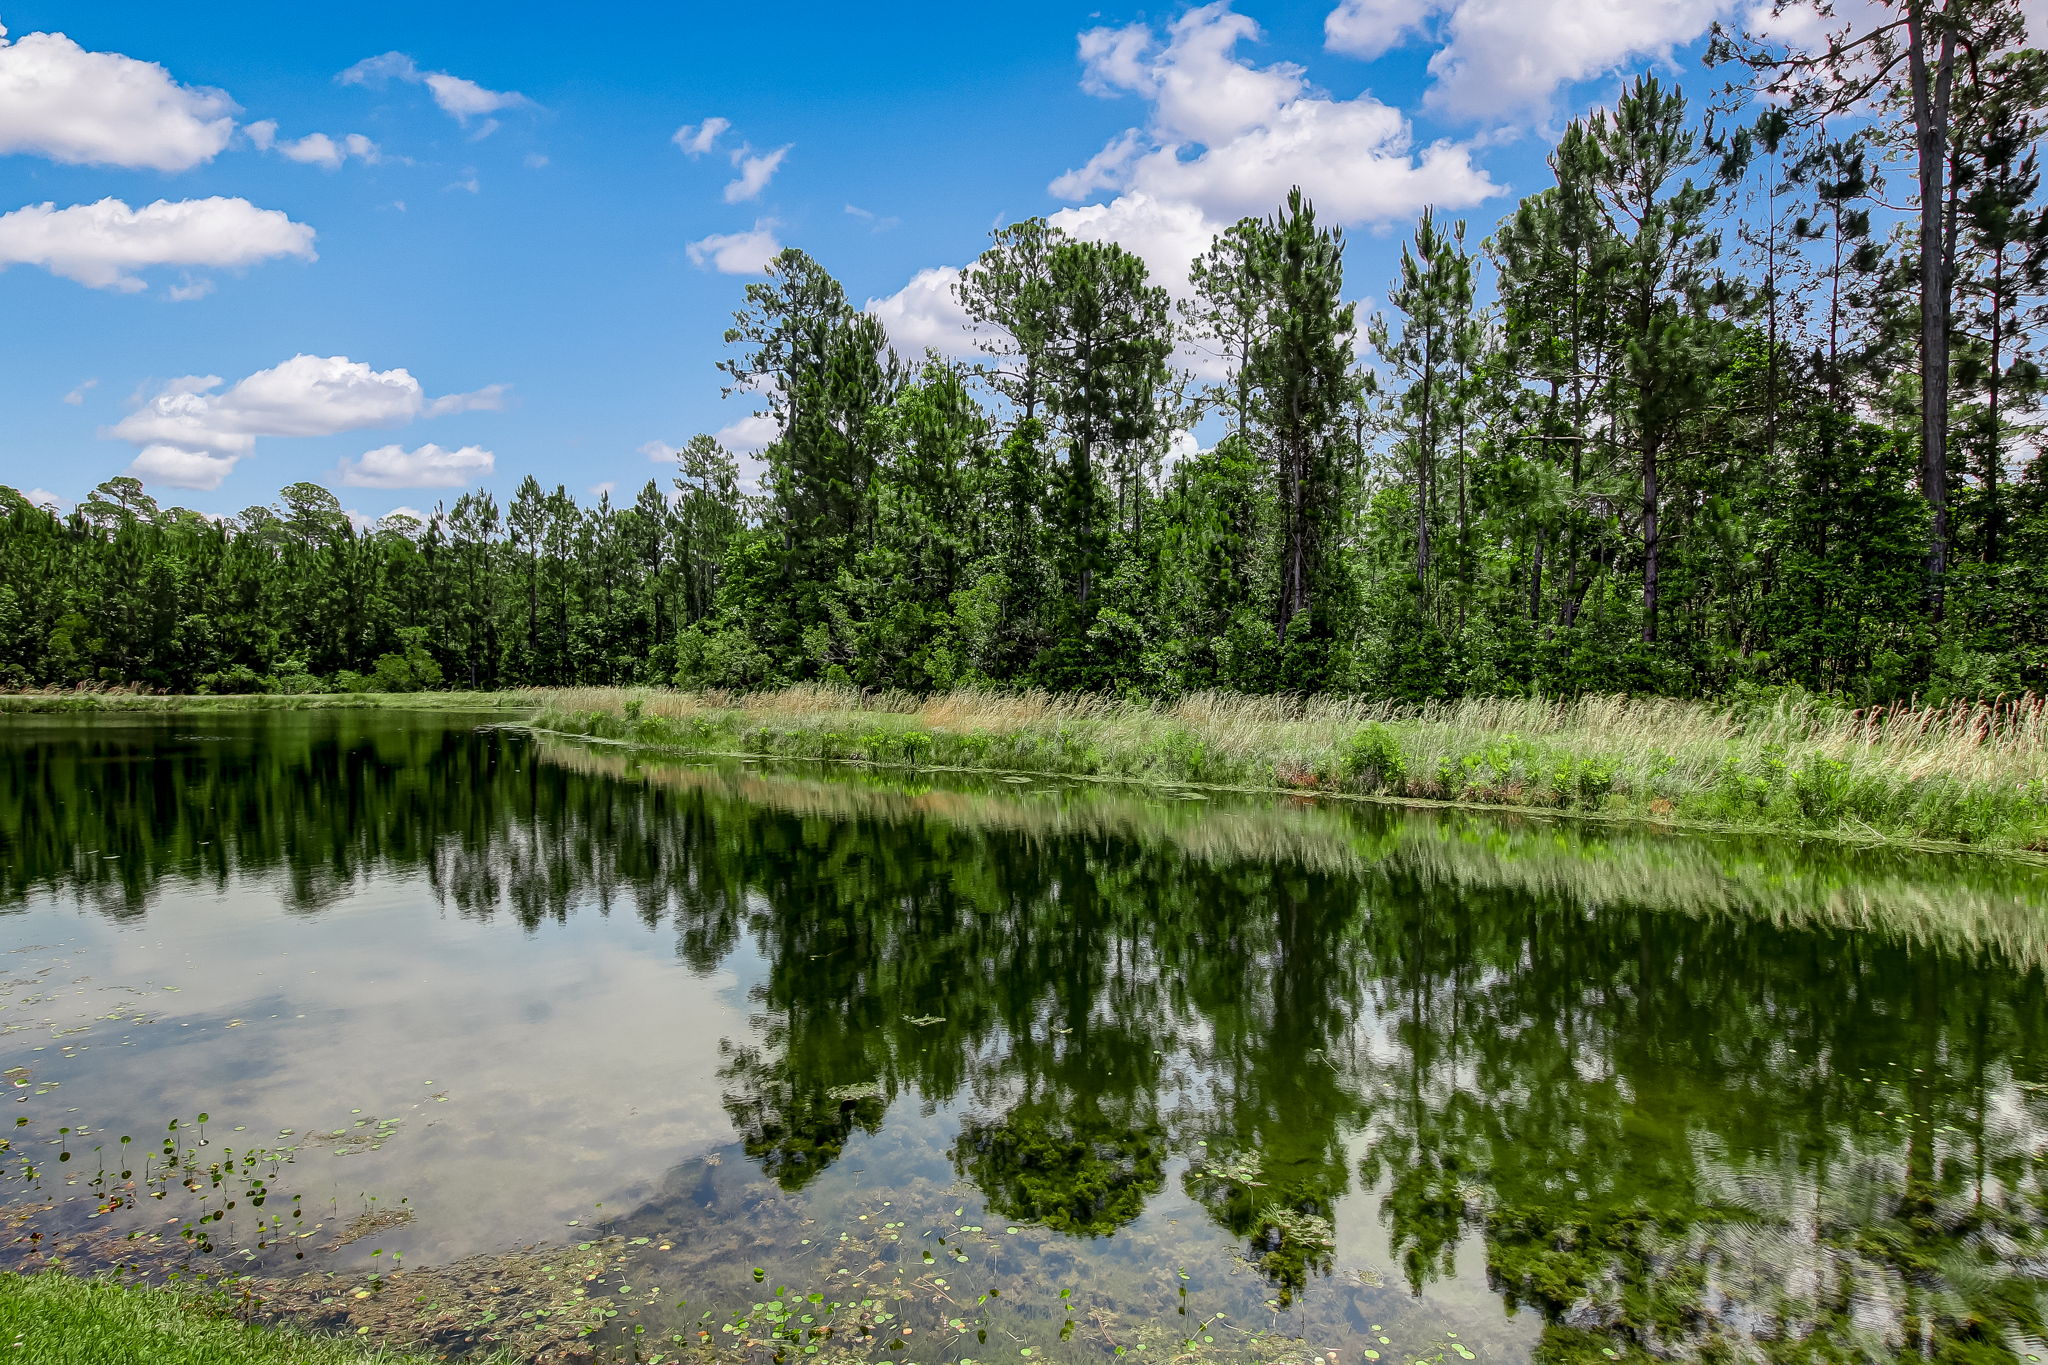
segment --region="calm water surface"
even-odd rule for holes
[[[506,1253],[615,1255],[597,1281],[621,1307],[601,1338],[619,1359],[685,1341],[763,1359],[820,1342],[773,1297],[828,1321],[835,1303],[868,1303],[860,1348],[878,1359],[1486,1359],[2040,1359],[2048,1242],[2048,879],[2029,866],[1428,813],[1213,799],[1074,784],[655,761],[433,713],[0,719],[0,1058],[15,1119],[1,1188],[12,1260],[130,1256],[145,1232],[182,1256],[271,1275],[472,1265],[503,1278]],[[231,1176],[164,1181],[164,1140]]]

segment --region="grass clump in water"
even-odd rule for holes
[[[106,1279],[83,1279],[54,1271],[30,1275],[0,1274],[0,1352],[17,1365],[110,1365],[114,1362],[148,1362],[152,1365],[426,1365],[429,1357],[394,1353],[332,1338],[259,1326],[236,1318],[234,1301],[225,1293],[125,1285]]]
[[[931,696],[812,685],[755,693],[583,688],[531,691],[544,727],[680,751],[853,761],[911,768],[948,768],[1430,800],[1811,833],[1875,841],[1933,842],[2007,851],[2048,852],[2048,700],[2038,696],[1940,707],[1901,705],[1853,710],[1794,691],[1731,704],[1601,695],[1576,699],[1480,698],[1410,705],[1339,698],[1259,697],[1204,693],[1152,704],[1081,695],[968,689]]]

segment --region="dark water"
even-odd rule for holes
[[[1146,794],[1108,787],[652,761],[435,714],[319,713],[0,722],[0,1057],[17,1121],[0,1196],[17,1209],[16,1257],[85,1229],[110,1257],[151,1229],[176,1250],[265,1273],[472,1265],[505,1280],[510,1249],[614,1258],[589,1286],[627,1305],[601,1335],[616,1355],[688,1342],[762,1358],[820,1343],[801,1315],[865,1314],[860,1349],[884,1359],[1616,1359],[2039,1359],[2048,1253],[2048,878],[2023,865],[1449,815]],[[232,1177],[154,1196],[133,1152],[199,1140]]]

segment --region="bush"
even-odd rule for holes
[[[1408,773],[1406,761],[1397,739],[1386,726],[1377,723],[1367,726],[1352,737],[1342,751],[1341,762],[1344,778],[1365,791],[1398,793],[1404,786]]]
[[[398,632],[406,650],[403,654],[387,653],[378,658],[363,690],[396,693],[416,692],[440,687],[443,680],[442,670],[425,646],[426,631],[422,628],[410,628]]]
[[[275,690],[272,681],[246,665],[238,664],[228,669],[200,676],[197,682],[197,690],[203,694],[226,695],[243,695],[267,693]]]

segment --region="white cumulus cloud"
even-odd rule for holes
[[[781,431],[779,421],[769,413],[755,413],[742,417],[723,427],[713,434],[715,440],[729,451],[737,455],[753,455],[764,449],[780,437]]]
[[[752,229],[728,234],[714,234],[687,244],[686,251],[691,262],[701,268],[707,266],[723,274],[759,274],[782,248],[775,235],[775,221],[765,219],[757,221]]]
[[[222,91],[179,84],[163,66],[116,53],[88,51],[62,33],[29,33],[12,42],[0,26],[0,153],[26,152],[62,162],[180,171],[210,160],[225,147],[233,131],[234,102]]]
[[[1072,199],[1102,188],[1147,201],[1119,213],[1105,205],[1096,218],[1157,225],[1164,219],[1184,222],[1191,207],[1219,226],[1244,215],[1270,212],[1295,184],[1303,187],[1325,215],[1345,224],[1408,219],[1427,204],[1452,209],[1473,205],[1499,191],[1466,146],[1441,141],[1418,148],[1405,115],[1368,94],[1338,101],[1310,87],[1302,67],[1284,62],[1259,67],[1237,55],[1239,45],[1259,38],[1257,24],[1218,0],[1179,16],[1161,37],[1144,24],[1087,33],[1080,39],[1086,86],[1102,94],[1135,93],[1151,103],[1147,128],[1123,132],[1081,168],[1055,179],[1052,190]]]
[[[472,445],[450,450],[429,442],[409,452],[397,443],[367,451],[360,457],[341,461],[337,476],[342,486],[394,489],[449,488],[462,486],[493,471],[496,457],[491,451]]]
[[[1148,103],[1144,125],[1121,132],[1083,165],[1054,179],[1048,190],[1063,198],[1109,197],[1060,209],[1047,221],[1078,239],[1115,242],[1142,258],[1156,281],[1178,295],[1188,291],[1188,267],[1226,226],[1242,216],[1271,214],[1297,184],[1309,195],[1324,220],[1349,226],[1405,221],[1430,204],[1449,211],[1472,206],[1501,191],[1474,159],[1472,146],[1443,141],[1418,144],[1407,117],[1369,94],[1338,100],[1312,86],[1301,66],[1283,61],[1261,66],[1239,55],[1239,47],[1260,37],[1256,23],[1218,0],[1184,12],[1161,32],[1145,24],[1088,30],[1079,38],[1083,88],[1106,97],[1136,95]],[[954,293],[958,269],[923,270],[896,294],[867,302],[900,349],[912,352],[932,345],[953,356],[972,353],[972,336]]]
[[[154,444],[142,447],[126,471],[143,481],[163,484],[176,488],[210,491],[218,488],[239,461],[240,456],[190,450],[165,444]]]
[[[1441,0],[1342,0],[1324,21],[1327,48],[1370,61],[1427,34],[1432,19],[1445,7]]]
[[[1144,260],[1153,279],[1177,293],[1185,292],[1190,263],[1207,249],[1227,223],[1185,199],[1163,198],[1140,191],[1121,195],[1107,203],[1063,209],[1048,216],[1048,223],[1081,240],[1117,243]]]
[[[475,118],[486,118],[476,136],[485,136],[497,125],[487,117],[500,111],[532,105],[532,101],[518,92],[492,90],[474,81],[447,73],[422,70],[410,55],[393,51],[364,59],[337,74],[338,83],[378,86],[392,80],[425,86],[437,107],[466,126]]]
[[[418,380],[403,368],[380,371],[342,356],[320,357],[301,354],[223,389],[219,375],[194,375],[171,380],[103,434],[140,447],[133,470],[178,487],[215,488],[261,437],[325,436],[365,428],[402,426],[417,418],[499,405],[503,386],[429,400]]]
[[[35,265],[90,287],[135,292],[147,287],[136,272],[161,265],[232,269],[287,255],[314,260],[314,230],[279,211],[258,208],[244,199],[216,197],[196,200],[157,201],[138,209],[115,197],[59,209],[52,203],[29,205],[0,216],[0,268],[15,264]]]
[[[1477,119],[1546,112],[1561,87],[1654,59],[1667,59],[1674,48],[1699,39],[1713,22],[1734,12],[1734,0],[1344,0],[1325,22],[1327,47],[1369,60],[1422,36],[1433,36],[1442,43],[1427,65],[1432,79],[1424,103],[1451,115]]]
[[[867,300],[865,310],[881,321],[893,347],[903,356],[916,357],[930,347],[956,359],[980,355],[973,342],[970,319],[958,299],[957,288],[962,272],[958,267],[947,266],[920,270],[905,287],[892,295]]]
[[[64,395],[62,400],[66,405],[77,406],[82,405],[88,392],[98,386],[100,382],[98,378],[88,378]]]

